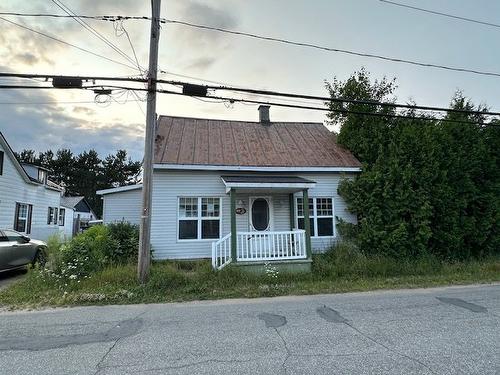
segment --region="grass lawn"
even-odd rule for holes
[[[305,274],[295,274],[277,273],[270,268],[266,274],[253,275],[242,272],[236,267],[228,267],[219,272],[213,272],[209,261],[179,261],[157,262],[152,265],[149,281],[144,285],[139,285],[136,280],[136,270],[134,265],[114,266],[92,274],[89,278],[60,280],[42,275],[39,270],[30,270],[27,277],[0,292],[0,307],[11,309],[20,308],[34,308],[50,306],[151,303],[245,297],[254,297],[346,292],[396,288],[409,288],[478,283],[486,283],[500,281],[500,258],[492,258],[479,261],[456,262],[450,263],[439,261],[433,258],[426,258],[410,261],[400,261],[380,257],[352,256],[348,254],[334,255],[315,255],[313,263],[313,272]]]

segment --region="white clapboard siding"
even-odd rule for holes
[[[348,222],[354,223],[358,222],[356,216],[349,212],[347,210],[345,201],[338,195],[338,185],[343,178],[354,178],[355,174],[342,174],[338,173],[334,174],[328,173],[322,174],[300,174],[299,176],[316,182],[316,187],[309,189],[309,197],[333,197],[334,212],[334,216],[338,217]],[[337,233],[337,237],[333,238],[327,237],[311,237],[311,243],[313,251],[324,251],[333,245],[338,239],[338,230]],[[296,196],[301,197],[303,193],[297,193]]]
[[[60,207],[60,192],[47,188],[41,185],[27,183],[23,178],[8,155],[0,142],[0,151],[4,151],[4,160],[3,173],[0,177],[0,229],[13,229],[14,225],[15,209],[16,202],[29,204],[33,205],[31,233],[30,236],[36,239],[46,240],[50,235],[59,233],[60,227],[56,224],[47,225],[47,221],[48,207]]]
[[[135,224],[140,224],[140,218],[142,189],[136,189],[134,190],[125,191],[103,195],[103,222],[106,224],[121,221],[126,221]]]
[[[155,259],[165,259],[169,258],[180,259],[207,258],[211,257],[213,240],[177,240],[177,225],[178,197],[183,196],[204,197],[221,197],[222,213],[222,223],[221,238],[230,232],[230,201],[220,177],[231,173],[223,173],[215,171],[192,171],[156,170],[154,176],[152,214],[152,237],[151,241]],[[353,178],[353,175],[342,175],[338,173],[302,173],[300,176],[317,182],[317,186],[309,191],[309,196],[334,197],[335,215],[349,222],[356,222],[356,217],[346,211],[345,202],[337,195],[338,184],[343,177]],[[272,196],[274,217],[272,230],[279,231],[290,230],[290,217],[289,198],[287,194],[263,194]],[[237,230],[242,232],[249,231],[249,197],[256,194],[238,194],[235,201],[244,200],[247,212],[243,215],[237,215]],[[334,243],[337,238],[312,238],[313,251],[321,251],[326,249]],[[123,193],[105,195],[105,221],[110,222],[106,217],[112,210],[108,205],[109,198],[115,195],[117,200]],[[132,202],[115,203],[115,207],[130,206]],[[140,193],[135,196],[140,208]],[[113,214],[119,221],[123,214]]]

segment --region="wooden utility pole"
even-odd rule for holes
[[[148,77],[147,109],[146,118],[145,149],[143,165],[142,207],[141,215],[139,247],[138,262],[138,278],[141,283],[146,282],[149,273],[150,263],[151,206],[152,194],[153,159],[154,141],[156,122],[156,94],[158,62],[158,50],[160,31],[160,12],[161,0],[151,0],[152,12],[150,43]]]

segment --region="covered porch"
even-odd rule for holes
[[[230,200],[230,232],[217,241],[212,243],[212,264],[214,269],[219,270],[231,263],[243,266],[254,266],[268,262],[278,265],[309,264],[311,257],[311,244],[310,211],[309,204],[302,205],[303,228],[298,230],[295,214],[295,196],[299,193],[303,203],[309,201],[308,191],[315,186],[315,182],[304,178],[293,176],[265,176],[253,175],[247,176],[236,175],[221,177]]]

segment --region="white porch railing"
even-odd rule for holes
[[[303,259],[307,258],[305,240],[305,230],[295,230],[291,231],[273,231],[251,232],[237,232],[237,261],[261,261],[284,260]]]
[[[232,261],[231,254],[231,232],[217,241],[212,243],[212,264],[213,268],[219,270],[226,266]]]

